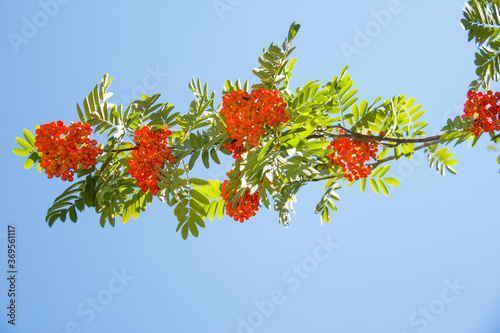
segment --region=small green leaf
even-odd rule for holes
[[[181,231],[181,235],[184,240],[187,239],[189,231],[189,228],[188,223],[185,223],[182,227]]]
[[[75,205],[74,205],[69,208],[69,216],[71,221],[73,222],[77,222],[77,216],[76,212]]]
[[[454,175],[458,174],[456,170],[448,165],[445,165],[447,170],[453,174],[456,174]]]
[[[17,137],[16,138],[16,142],[21,146],[26,149],[31,150],[33,150],[35,147],[31,145],[27,142],[21,138]]]
[[[208,210],[208,216],[210,221],[212,221],[215,217],[217,205],[218,202],[215,200],[213,201],[212,201]]]
[[[386,186],[382,180],[381,179],[377,179],[377,182],[380,189],[386,196],[389,196],[389,193]]]
[[[379,173],[377,177],[377,178],[381,178],[382,177],[387,173],[391,166],[392,165],[388,165],[384,167],[383,167],[381,171]]]
[[[222,199],[220,199],[217,204],[217,215],[218,219],[222,219],[224,214],[225,208],[225,201]]]
[[[27,149],[21,148],[15,148],[11,150],[13,151],[13,153],[19,156],[25,156],[30,155],[31,151]]]
[[[191,233],[194,237],[198,237],[199,234],[196,224],[197,223],[189,222],[187,224],[189,227],[189,229]]]
[[[216,148],[214,148],[210,150],[210,155],[213,160],[218,164],[220,164],[220,161],[217,155],[217,153],[215,149]]]
[[[397,179],[389,177],[387,177],[383,179],[384,182],[389,185],[394,186],[398,186],[400,185],[400,181]]]
[[[205,216],[206,214],[206,212],[204,208],[195,200],[190,200],[190,207],[200,214],[200,215]]]
[[[324,208],[321,214],[322,218],[325,223],[328,223],[330,219],[329,215],[329,211],[326,207],[325,210]]]
[[[209,182],[205,180],[197,178],[190,178],[190,183],[191,185],[200,186],[204,186],[209,184]]]
[[[379,189],[375,180],[371,178],[370,180],[370,184],[374,192],[377,194],[379,193]]]
[[[202,217],[196,214],[193,214],[191,211],[190,216],[190,217],[192,220],[194,222],[199,226],[202,228],[205,228],[205,224]]]
[[[189,161],[188,166],[189,164],[189,169],[192,170],[196,161],[200,154],[200,150],[195,150],[192,155]]]
[[[23,134],[26,139],[30,145],[35,146],[35,138],[31,133],[29,130],[25,129],[23,130]]]
[[[363,192],[365,192],[366,182],[366,178],[362,178],[360,181],[360,186],[361,192],[365,193]]]
[[[31,154],[25,162],[24,167],[26,169],[30,169],[37,161],[39,157],[38,153],[35,152]]]
[[[190,192],[191,193],[191,197],[200,202],[204,204],[209,205],[210,203],[209,199],[199,190],[197,188],[193,188]]]
[[[208,170],[209,166],[209,152],[207,151],[203,151],[202,156],[202,160],[204,165]]]

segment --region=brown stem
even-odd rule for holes
[[[399,144],[404,143],[418,143],[436,141],[440,139],[441,135],[437,135],[429,137],[417,138],[397,138],[377,136],[358,134],[359,133],[345,134],[341,134],[331,133],[323,131],[319,131],[322,135],[317,134],[308,136],[307,139],[324,138],[329,136],[333,137],[344,138],[353,138],[359,141],[378,142],[384,141],[390,143],[395,143]]]
[[[414,151],[420,150],[433,145],[439,143],[439,137],[441,136],[437,135],[439,136],[429,137],[435,139],[432,141],[426,142],[426,143],[415,148],[414,147]],[[395,159],[396,157],[395,156],[391,156],[378,161],[372,164],[367,164],[372,166],[372,169],[374,169],[379,166],[379,165],[384,163]],[[334,178],[338,178],[338,175],[331,175],[329,176],[321,177],[308,180],[306,181],[315,182],[331,179]]]
[[[134,147],[119,149],[112,150],[112,152],[118,153],[128,151],[134,150],[138,149],[138,146],[134,146]]]
[[[380,165],[381,164],[392,160],[396,158],[396,156],[391,156],[378,161],[372,164],[367,164],[372,166],[372,169],[374,169]],[[439,143],[439,139],[432,141],[431,141],[419,146],[415,148],[414,147],[414,151],[420,150],[433,145]],[[438,138],[440,137],[438,136],[437,136]]]

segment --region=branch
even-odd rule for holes
[[[330,136],[334,138],[353,138],[359,141],[376,142],[380,142],[385,141],[389,143],[395,143],[399,144],[404,143],[418,143],[435,141],[440,139],[441,135],[437,135],[429,137],[417,138],[396,138],[380,136],[365,135],[363,134],[355,133],[345,129],[342,126],[338,125],[334,127],[340,128],[351,134],[342,134],[330,133],[323,130],[316,131],[319,132],[323,135],[314,134],[307,137],[306,139],[324,138]]]
[[[433,145],[439,143],[439,138],[440,136],[438,135],[436,140],[428,142],[415,148],[414,147],[414,151],[420,150]],[[377,167],[381,164],[392,160],[396,158],[396,156],[391,156],[378,161],[372,164],[367,164],[372,166],[372,170],[373,169]]]

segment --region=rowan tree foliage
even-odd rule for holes
[[[24,138],[15,138],[20,147],[13,150],[17,155],[26,156],[25,168],[36,166],[49,177],[74,182],[54,202],[47,212],[46,221],[50,227],[58,220],[76,222],[78,213],[91,208],[100,214],[100,224],[114,226],[118,217],[124,223],[139,216],[156,197],[171,207],[178,221],[177,229],[185,240],[189,234],[197,237],[206,220],[223,217],[224,213],[241,222],[250,219],[261,206],[278,211],[279,223],[288,226],[297,192],[309,182],[324,182],[324,194],[320,197],[315,211],[323,222],[330,221],[330,211],[336,211],[342,184],[349,186],[358,183],[363,193],[368,185],[374,192],[389,195],[389,186],[399,186],[399,180],[385,176],[393,163],[406,158],[410,160],[417,150],[424,149],[428,156],[429,165],[444,176],[446,171],[454,173],[453,165],[458,163],[447,146],[469,141],[473,146],[486,131],[496,143],[500,124],[499,94],[489,91],[490,80],[499,80],[500,66],[500,14],[497,6],[500,1],[472,0],[465,5],[462,24],[477,45],[476,61],[478,78],[471,83],[463,115],[447,121],[440,135],[427,136],[425,130],[427,123],[421,119],[424,112],[414,98],[400,95],[384,101],[379,97],[372,101],[360,99],[346,68],[326,83],[311,81],[295,89],[289,87],[295,62],[292,43],[301,25],[291,23],[286,40],[280,44],[272,43],[258,59],[259,67],[251,70],[261,81],[257,84],[226,81],[220,101],[199,78],[188,82],[194,97],[186,113],[174,112],[174,106],[168,102],[159,102],[160,94],[145,96],[127,105],[112,105],[112,93],[107,91],[112,80],[106,74],[77,107],[78,122],[66,126],[59,120],[36,127],[35,135],[25,129]],[[208,169],[212,163],[220,164],[220,154],[232,155],[234,164],[225,181],[192,177],[191,171],[199,161]],[[98,143],[90,137],[91,133],[105,135],[107,139]]]

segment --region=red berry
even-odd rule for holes
[[[366,178],[371,172],[371,167],[364,164],[371,159],[370,158],[376,159],[376,155],[378,143],[372,142],[361,141],[349,138],[339,138],[333,140],[327,148],[335,151],[327,156],[333,164],[340,166],[342,170],[345,174],[345,178],[350,181],[357,180],[361,178]],[[344,134],[344,130],[340,130],[338,134]],[[368,131],[368,135],[372,134]]]
[[[476,136],[480,136],[484,132],[496,131],[500,130],[500,108],[499,104],[500,96],[500,92],[493,93],[491,90],[486,93],[471,91],[468,92],[468,99],[464,106],[464,113],[461,118],[468,118],[474,121],[472,127],[468,130]]]
[[[87,169],[91,165],[96,165],[96,157],[102,153],[102,149],[96,148],[97,141],[87,138],[92,132],[89,124],[85,124],[81,122],[71,124],[70,126],[65,126],[61,120],[42,125],[36,131],[35,146],[37,147],[37,151],[41,153],[40,164],[50,180],[53,176],[59,177],[63,180],[73,181],[74,170],[77,170],[81,163],[83,169]],[[86,158],[81,157],[86,156]]]
[[[280,122],[285,123],[291,119],[291,116],[286,114],[286,104],[283,97],[279,96],[279,92],[275,90],[266,91],[263,87],[249,93],[242,90],[236,91],[226,94],[223,98],[223,106],[220,113],[224,118],[226,123],[226,130],[234,141],[224,145],[227,149],[233,153],[233,157],[238,161],[241,160],[241,155],[247,151],[247,147],[251,148],[260,145],[259,139],[265,132],[265,126],[272,127],[276,127]]]
[[[159,168],[163,169],[167,160],[174,165],[175,159],[171,154],[171,150],[167,147],[168,141],[168,137],[171,133],[169,129],[164,128],[156,132],[152,132],[150,126],[145,126],[135,131],[134,140],[137,145],[137,149],[133,150],[131,154],[133,158],[128,162],[129,170],[129,174],[136,179],[137,186],[144,192],[150,191],[152,195],[157,195],[159,189],[157,183],[160,180],[159,175],[160,173]]]
[[[256,214],[256,212],[259,208],[260,202],[259,194],[258,192],[253,195],[250,195],[250,190],[247,188],[242,198],[233,206],[233,202],[230,201],[230,197],[238,191],[237,186],[236,185],[232,194],[228,193],[227,187],[230,182],[229,180],[225,180],[221,185],[221,190],[222,196],[225,202],[226,214],[232,217],[237,221],[243,222]],[[231,182],[237,182],[237,180],[232,179],[231,178]]]

